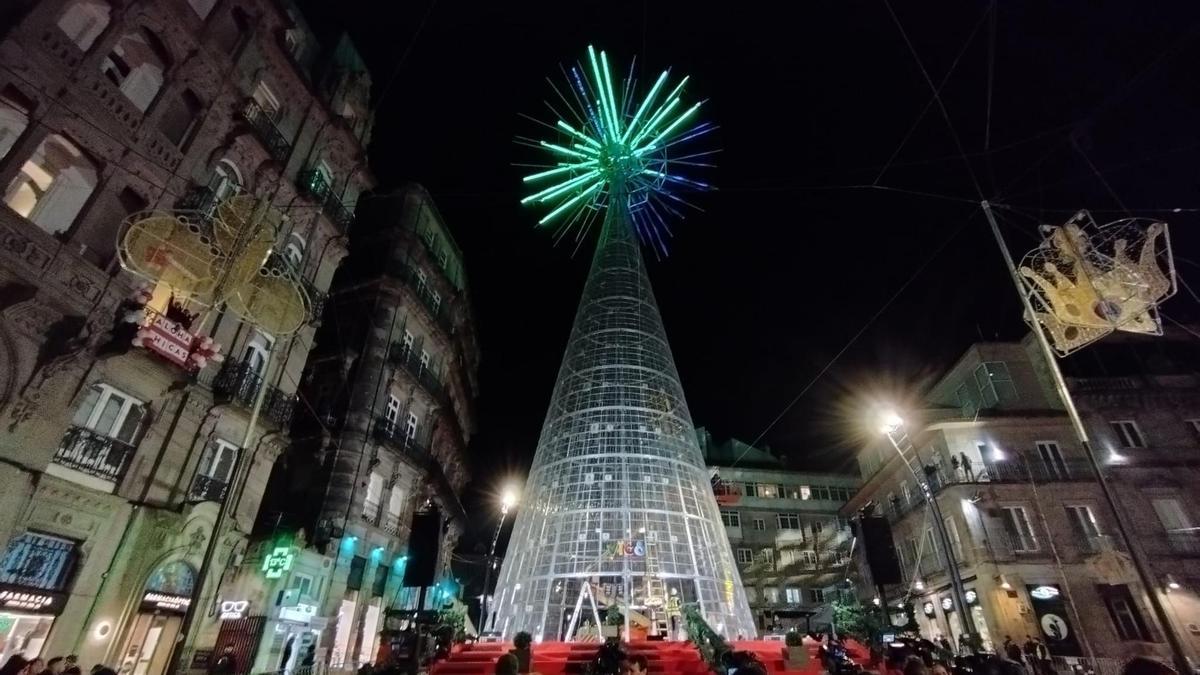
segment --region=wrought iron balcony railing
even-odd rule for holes
[[[442,503],[443,508],[450,512],[451,518],[466,517],[465,512],[437,457],[431,453],[424,440],[409,436],[404,425],[380,416],[372,427],[375,440],[389,446],[414,460],[414,463],[424,471],[426,480],[433,484],[434,490]]]
[[[429,314],[448,336],[454,333],[453,323],[449,315],[448,306],[445,301],[435,298],[427,282],[423,282],[412,266],[402,261],[392,261],[391,274],[405,282],[413,291]]]
[[[255,100],[248,100],[242,111],[242,116],[251,126],[269,154],[273,159],[284,164],[291,152],[291,146],[287,139],[277,127],[269,114]]]
[[[1184,532],[1169,532],[1167,536],[1168,545],[1171,551],[1176,554],[1188,556],[1200,556],[1200,531],[1186,531]]]
[[[215,192],[207,186],[192,186],[176,203],[176,208],[180,210],[190,210],[198,212],[206,219],[210,219],[216,207],[217,201]]]
[[[282,429],[289,427],[297,397],[284,393],[272,385],[264,385],[262,378],[247,362],[227,359],[209,384],[216,398],[236,403],[248,409],[252,408],[260,386],[267,386],[260,414],[264,418],[273,422]]]
[[[412,376],[427,393],[444,406],[448,402],[445,386],[431,370],[428,366],[422,364],[420,358],[415,350],[406,348],[400,342],[393,345],[390,357],[393,364],[401,367]]]
[[[83,427],[72,426],[66,432],[53,458],[54,463],[116,484],[119,483],[128,467],[135,450],[133,446]]]
[[[323,211],[339,230],[344,232],[349,227],[353,220],[353,212],[343,203],[327,180],[322,172],[314,170],[308,170],[300,173],[297,177],[297,182],[303,192],[309,196],[320,205]]]
[[[228,486],[226,482],[205,475],[197,474],[194,478],[188,493],[189,501],[205,501],[220,502],[224,500]]]
[[[1039,484],[1069,482],[1090,482],[1096,479],[1088,461],[1080,459],[1069,459],[1059,462],[1026,461],[1019,458],[996,463],[967,467],[937,467],[928,477],[931,491],[935,494],[952,485],[966,485],[990,483],[1016,484],[1033,482]],[[896,520],[925,506],[925,497],[919,489],[913,489],[908,502],[897,496],[891,504],[881,504],[882,508],[891,519]]]

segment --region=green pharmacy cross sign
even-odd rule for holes
[[[276,547],[270,554],[265,557],[261,568],[264,573],[266,578],[271,579],[281,578],[292,567],[294,559],[294,555],[291,551],[290,547]]]

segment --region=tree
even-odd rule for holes
[[[877,607],[863,605],[855,597],[848,600],[839,599],[832,601],[833,621],[834,627],[839,635],[850,635],[874,640],[884,626],[880,611]]]

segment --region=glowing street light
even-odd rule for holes
[[[903,418],[894,410],[888,410],[881,415],[880,420],[880,429],[883,434],[893,434],[900,430],[904,424]]]
[[[503,489],[500,500],[500,519],[493,537],[489,551],[488,559],[485,563],[485,575],[483,593],[484,597],[481,601],[480,608],[479,625],[482,630],[489,615],[487,609],[490,589],[492,572],[497,566],[495,551],[506,517],[511,509],[518,503],[518,491],[510,484]]]

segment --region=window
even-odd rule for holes
[[[265,82],[259,81],[256,86],[252,96],[253,100],[271,122],[275,122],[280,116],[281,108],[279,100],[272,90]]]
[[[101,64],[100,70],[125,96],[139,111],[146,112],[162,87],[164,74],[169,62],[168,52],[156,35],[142,28],[122,36]]]
[[[753,603],[757,600],[757,589],[753,587],[746,587],[745,590],[746,597],[748,602]]]
[[[1146,448],[1144,439],[1136,422],[1132,420],[1115,420],[1109,422],[1110,426],[1117,437],[1118,441],[1123,448]]]
[[[4,201],[13,210],[51,234],[63,233],[69,229],[96,187],[98,180],[98,167],[73,143],[61,135],[51,134],[43,140],[24,164],[5,190]]]
[[[900,484],[902,504],[907,507],[911,504],[911,493],[908,481],[902,480]]]
[[[389,398],[386,407],[384,416],[386,433],[390,436],[395,434],[398,425],[401,406],[401,401],[395,396],[389,394]]]
[[[826,486],[815,486],[814,489],[815,499],[823,500],[827,501],[831,499],[829,488]]]
[[[439,292],[435,290],[431,290],[431,305],[434,313],[440,312],[441,304],[442,300]]]
[[[810,525],[812,534],[815,538],[821,534],[823,530],[823,524],[819,521],[813,521]]]
[[[255,330],[246,348],[244,357],[246,366],[249,372],[261,378],[265,376],[270,353],[274,343],[274,338],[268,334],[261,331]]]
[[[402,339],[402,352],[401,357],[406,359],[413,349],[415,338],[411,332],[405,330]]]
[[[1149,641],[1149,633],[1138,609],[1127,586],[1123,585],[1098,585],[1097,589],[1104,600],[1119,639],[1127,641]]]
[[[1169,533],[1180,533],[1189,532],[1192,527],[1191,520],[1178,498],[1156,498],[1152,500],[1152,504],[1159,519],[1165,530]]]
[[[447,250],[443,249],[438,251],[437,258],[440,265],[443,269],[448,269],[448,255]]]
[[[825,603],[824,589],[808,589],[808,599],[809,603],[816,604]]]
[[[1089,541],[1094,539],[1101,534],[1097,521],[1091,508],[1087,505],[1066,505],[1067,515],[1073,529],[1080,538],[1084,541]]]
[[[739,564],[749,564],[753,562],[753,553],[751,548],[738,548],[736,551],[736,559]]]
[[[397,526],[404,509],[405,498],[403,489],[398,485],[393,485],[390,491],[387,510],[389,517],[389,524],[393,526]]]
[[[759,518],[753,518],[753,529],[756,531],[765,531],[765,519]]]
[[[373,521],[378,515],[381,502],[384,481],[382,476],[378,473],[372,472],[368,480],[367,493],[364,501],[362,514],[365,519]]]
[[[240,172],[234,163],[227,159],[221,159],[216,165],[208,186],[213,195],[214,204],[225,200],[242,192],[244,184]]]
[[[764,589],[766,602],[775,604],[779,602],[779,589],[774,587],[769,587]]]
[[[779,529],[790,530],[801,530],[801,526],[800,519],[798,514],[777,514],[777,525]]]
[[[101,0],[77,0],[68,6],[66,10],[58,20],[57,25],[79,49],[86,52],[103,32],[110,22],[111,9],[108,3]]]
[[[764,565],[766,568],[771,569],[774,567],[774,550],[769,548],[759,550],[758,562]]]
[[[300,573],[294,573],[290,581],[288,589],[294,591],[294,597],[310,596],[313,585],[313,580],[311,576]]]
[[[811,486],[801,485],[799,488],[800,499],[804,500],[808,500],[812,498]]]
[[[131,188],[127,187],[122,189],[118,196],[118,200],[122,209],[126,215],[130,215],[144,211],[148,208],[149,202],[140,194]]]
[[[181,149],[185,149],[195,134],[200,125],[203,105],[198,96],[190,90],[185,89],[169,108],[160,121],[159,126],[160,130],[169,141]]]
[[[778,486],[774,484],[758,483],[756,489],[758,498],[778,498]]]
[[[740,514],[738,511],[722,510],[720,512],[722,523],[727,527],[741,527],[740,518]]]
[[[815,551],[811,550],[801,550],[798,557],[802,565],[811,569],[816,568],[818,564],[818,557]]]
[[[1015,506],[1007,506],[1002,508],[1004,526],[1010,540],[1014,552],[1034,552],[1038,550],[1038,544],[1025,507]]]
[[[1049,477],[1060,480],[1069,478],[1069,474],[1068,469],[1060,448],[1056,442],[1050,441],[1038,441],[1036,445],[1039,455]]]
[[[933,528],[926,528],[922,554],[923,561],[928,561],[927,566],[933,569],[940,569],[942,561],[938,553],[938,549],[935,538]]]
[[[410,441],[416,438],[418,427],[418,418],[414,413],[409,412],[406,419],[405,426],[405,438]]]
[[[296,233],[292,233],[289,237],[284,250],[284,256],[296,271],[301,271],[305,247],[305,239]]]
[[[790,587],[785,589],[785,599],[788,604],[799,604],[801,601],[801,594],[800,589]]]
[[[428,293],[428,277],[424,270],[417,269],[417,287],[418,293],[423,294]]]
[[[992,407],[1000,403],[1015,401],[1017,397],[1014,385],[1005,362],[985,362],[976,367],[974,374],[975,380],[980,396],[980,402],[984,408]]]
[[[145,410],[144,403],[106,384],[97,384],[92,386],[75,414],[73,421],[73,426],[85,428],[133,446]]]
[[[951,546],[953,554],[956,560],[963,560],[963,554],[961,541],[954,516],[948,516],[944,518],[945,530]]]
[[[9,87],[0,96],[0,160],[4,159],[28,126],[30,114],[33,106],[13,88]]]
[[[238,446],[221,439],[216,439],[207,446],[202,454],[197,470],[197,475],[212,479],[228,485],[232,478],[233,467],[239,450]]]
[[[426,351],[422,349],[420,359],[420,371],[423,372],[427,370],[429,366],[430,360],[430,354]]]
[[[888,507],[892,515],[898,515],[900,510],[900,504],[895,492],[888,492],[887,499]]]
[[[965,382],[956,389],[956,400],[962,417],[967,418],[974,418],[979,408],[978,395],[972,386]]]
[[[217,0],[188,0],[188,4],[201,19],[205,19],[209,14],[215,5]]]
[[[1189,419],[1187,423],[1196,440],[1200,440],[1200,419]],[[4,154],[3,137],[3,131],[0,129],[0,158],[2,158]]]
[[[76,543],[67,539],[31,531],[27,531],[9,540],[0,564],[0,583],[35,589],[54,591],[65,591],[77,557]]]

